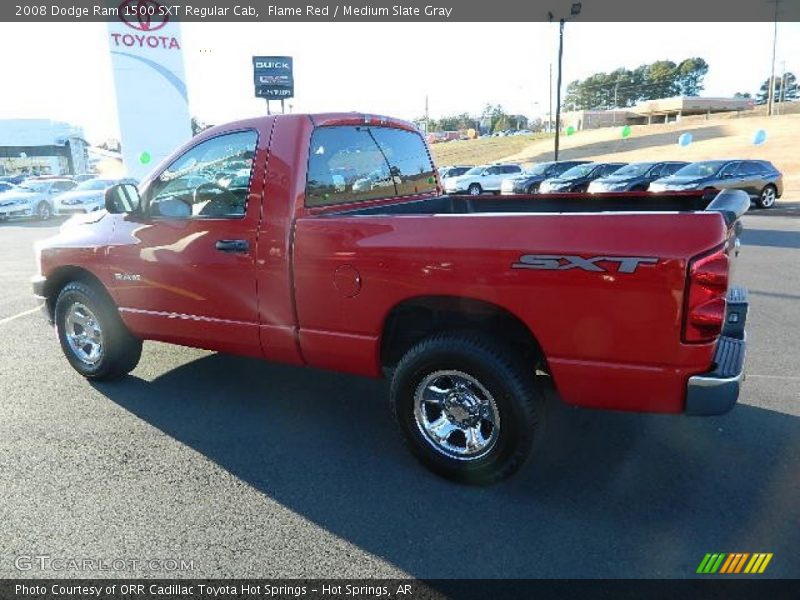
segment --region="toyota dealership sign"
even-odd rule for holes
[[[127,0],[119,5],[119,18],[108,23],[108,41],[112,59],[123,159],[127,175],[141,179],[165,157],[192,136],[179,23],[170,19],[169,11],[160,9],[163,5],[153,0]]]

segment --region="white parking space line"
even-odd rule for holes
[[[746,373],[746,378],[757,378],[768,379],[781,380],[800,381],[800,376],[790,376],[768,375],[763,375]]]
[[[32,309],[31,309],[10,317],[0,319],[0,326],[6,323],[22,317],[36,312],[41,310],[41,307],[37,307]]]

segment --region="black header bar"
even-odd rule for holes
[[[74,0],[4,0],[0,5],[0,22],[67,22],[123,20],[137,20],[145,26],[165,18],[184,22],[452,22],[545,22],[563,19],[587,22],[663,22],[668,27],[669,23],[688,22],[741,22],[800,21],[800,0],[580,0],[465,0],[395,0],[391,2],[372,0],[348,2],[324,0],[239,0],[233,3],[220,0]],[[501,32],[487,31],[488,38]]]

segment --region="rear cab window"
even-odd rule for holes
[[[323,206],[397,197],[398,198],[436,192],[437,186],[433,163],[424,142],[418,133],[390,127],[378,126],[324,126],[316,128],[312,134],[309,155],[306,191],[306,205],[310,207]]]

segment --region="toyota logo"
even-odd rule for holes
[[[125,0],[119,7],[119,17],[122,22],[129,27],[138,31],[149,32],[155,31],[165,26],[169,20],[168,13],[160,3],[154,0]]]

